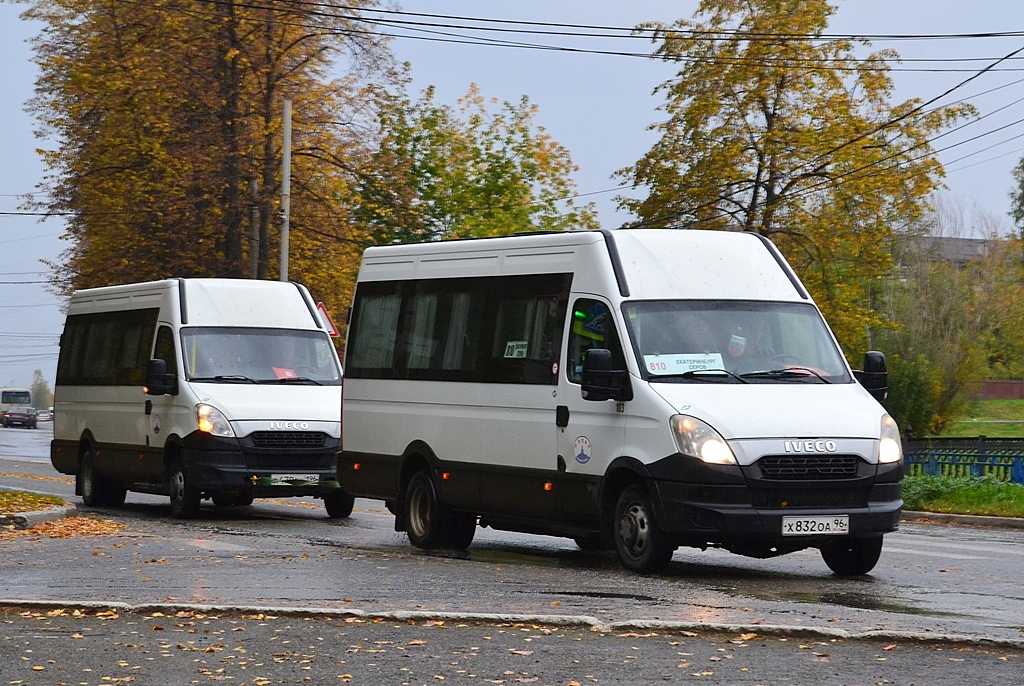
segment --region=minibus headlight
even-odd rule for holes
[[[204,404],[199,404],[196,409],[197,413],[197,423],[199,431],[215,436],[224,437],[234,437],[235,435],[229,422],[222,412],[212,406]]]
[[[674,415],[669,422],[680,453],[694,457],[710,464],[736,464],[736,460],[732,451],[724,439],[716,430],[706,423],[693,417],[685,415]]]
[[[900,461],[902,457],[902,452],[901,441],[898,426],[891,416],[886,414],[882,417],[881,426],[879,448],[879,463],[884,464],[895,463]]]

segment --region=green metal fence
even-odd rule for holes
[[[1024,484],[1024,439],[1016,438],[935,438],[923,440],[904,440],[904,449],[909,468],[909,475],[941,475],[955,477],[978,477],[990,475],[1003,481]]]

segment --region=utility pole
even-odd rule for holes
[[[291,99],[284,99],[283,127],[281,199],[282,225],[281,230],[280,267],[280,281],[288,281],[288,274],[290,203],[291,122]]]

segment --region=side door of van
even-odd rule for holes
[[[156,484],[162,483],[164,478],[163,450],[167,435],[175,430],[178,395],[167,394],[163,395],[147,395],[144,405],[139,408],[144,414],[145,430],[145,451],[140,453],[144,458],[139,480]],[[176,337],[173,327],[165,323],[160,323],[157,329],[152,358],[165,360],[168,372],[176,374],[178,378],[178,391],[180,395],[184,382],[184,378],[178,361],[180,357],[177,353]]]
[[[477,450],[483,469],[478,473],[482,513],[539,521],[556,521],[561,518],[558,493],[552,489],[559,472],[555,451],[554,428],[559,350],[563,339],[570,279],[569,274],[542,274],[530,276],[507,277],[491,284],[490,302],[493,308],[488,317],[489,344],[481,352],[486,383],[481,385],[481,411],[475,421]]]
[[[591,348],[604,348],[612,351],[613,368],[626,368],[622,342],[611,305],[604,299],[587,295],[572,295],[562,371],[559,375],[557,419],[557,447],[560,469],[564,468],[558,483],[563,518],[573,524],[596,525],[599,512],[599,491],[602,478],[609,464],[621,455],[625,434],[625,404],[613,401],[589,401],[582,398],[580,382],[584,357]]]

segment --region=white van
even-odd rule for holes
[[[875,398],[885,397],[884,356],[868,352],[859,384],[815,304],[773,243],[755,234],[688,230],[616,230],[532,235],[369,248],[364,254],[350,316],[339,481],[347,493],[385,500],[414,546],[466,548],[477,526],[571,537],[584,549],[614,546],[625,567],[642,573],[662,569],[678,546],[721,547],[742,555],[765,558],[815,546],[835,573],[850,576],[871,571],[880,554],[883,534],[897,529],[901,511],[902,452],[898,427]]]
[[[61,342],[54,396],[55,407],[51,461],[58,471],[76,476],[76,491],[87,505],[122,505],[127,490],[169,495],[174,517],[194,517],[205,497],[218,506],[247,505],[256,497],[315,496],[323,499],[330,517],[347,517],[353,500],[336,482],[336,464],[340,443],[341,370],[335,349],[308,291],[296,283],[224,279],[169,279],[163,281],[89,289],[73,293]]]

